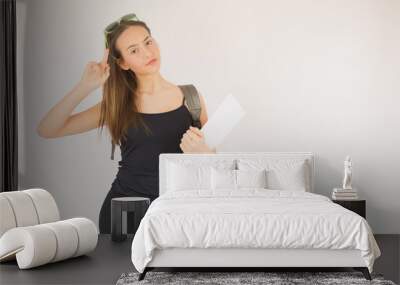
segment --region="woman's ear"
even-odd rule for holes
[[[124,70],[129,70],[129,66],[128,66],[125,64],[119,64],[120,67]]]
[[[119,58],[117,61],[118,65],[122,68],[121,69],[125,70],[129,70],[129,67],[122,58]]]

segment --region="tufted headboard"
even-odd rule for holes
[[[314,158],[313,153],[309,152],[221,152],[217,153],[207,154],[193,153],[161,153],[159,157],[159,196],[166,192],[167,173],[168,161],[179,162],[183,162],[187,161],[197,165],[203,165],[209,163],[223,161],[232,161],[236,166],[236,159],[250,159],[259,160],[259,159],[275,161],[280,160],[304,160],[307,164],[309,170],[307,179],[310,187],[309,192],[314,192]]]

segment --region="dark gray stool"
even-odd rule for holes
[[[119,197],[117,198],[112,198],[111,203],[111,235],[112,241],[122,241],[126,240],[127,236],[126,234],[122,232],[122,217],[123,211],[130,212],[134,212],[134,232],[135,234],[140,223],[151,202],[150,198],[142,197]]]

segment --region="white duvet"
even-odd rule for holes
[[[220,191],[213,194],[194,190],[165,193],[153,201],[142,220],[132,242],[131,259],[136,269],[141,273],[152,258],[154,249],[161,249],[171,247],[185,248],[189,247],[206,248],[213,247],[220,248],[224,247],[233,248],[308,248],[331,249],[358,249],[370,272],[372,272],[374,261],[381,253],[368,224],[365,219],[333,202],[327,197],[309,192],[278,190],[269,190],[257,188],[249,188],[233,191]]]

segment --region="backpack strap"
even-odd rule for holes
[[[184,96],[184,101],[186,101],[190,112],[192,116],[194,126],[200,129],[201,127],[200,119],[201,109],[201,105],[198,91],[197,90],[194,85],[190,84],[186,85],[180,85],[181,90],[182,89]]]
[[[111,155],[111,160],[114,160],[115,144],[114,142],[111,142],[112,146]]]

